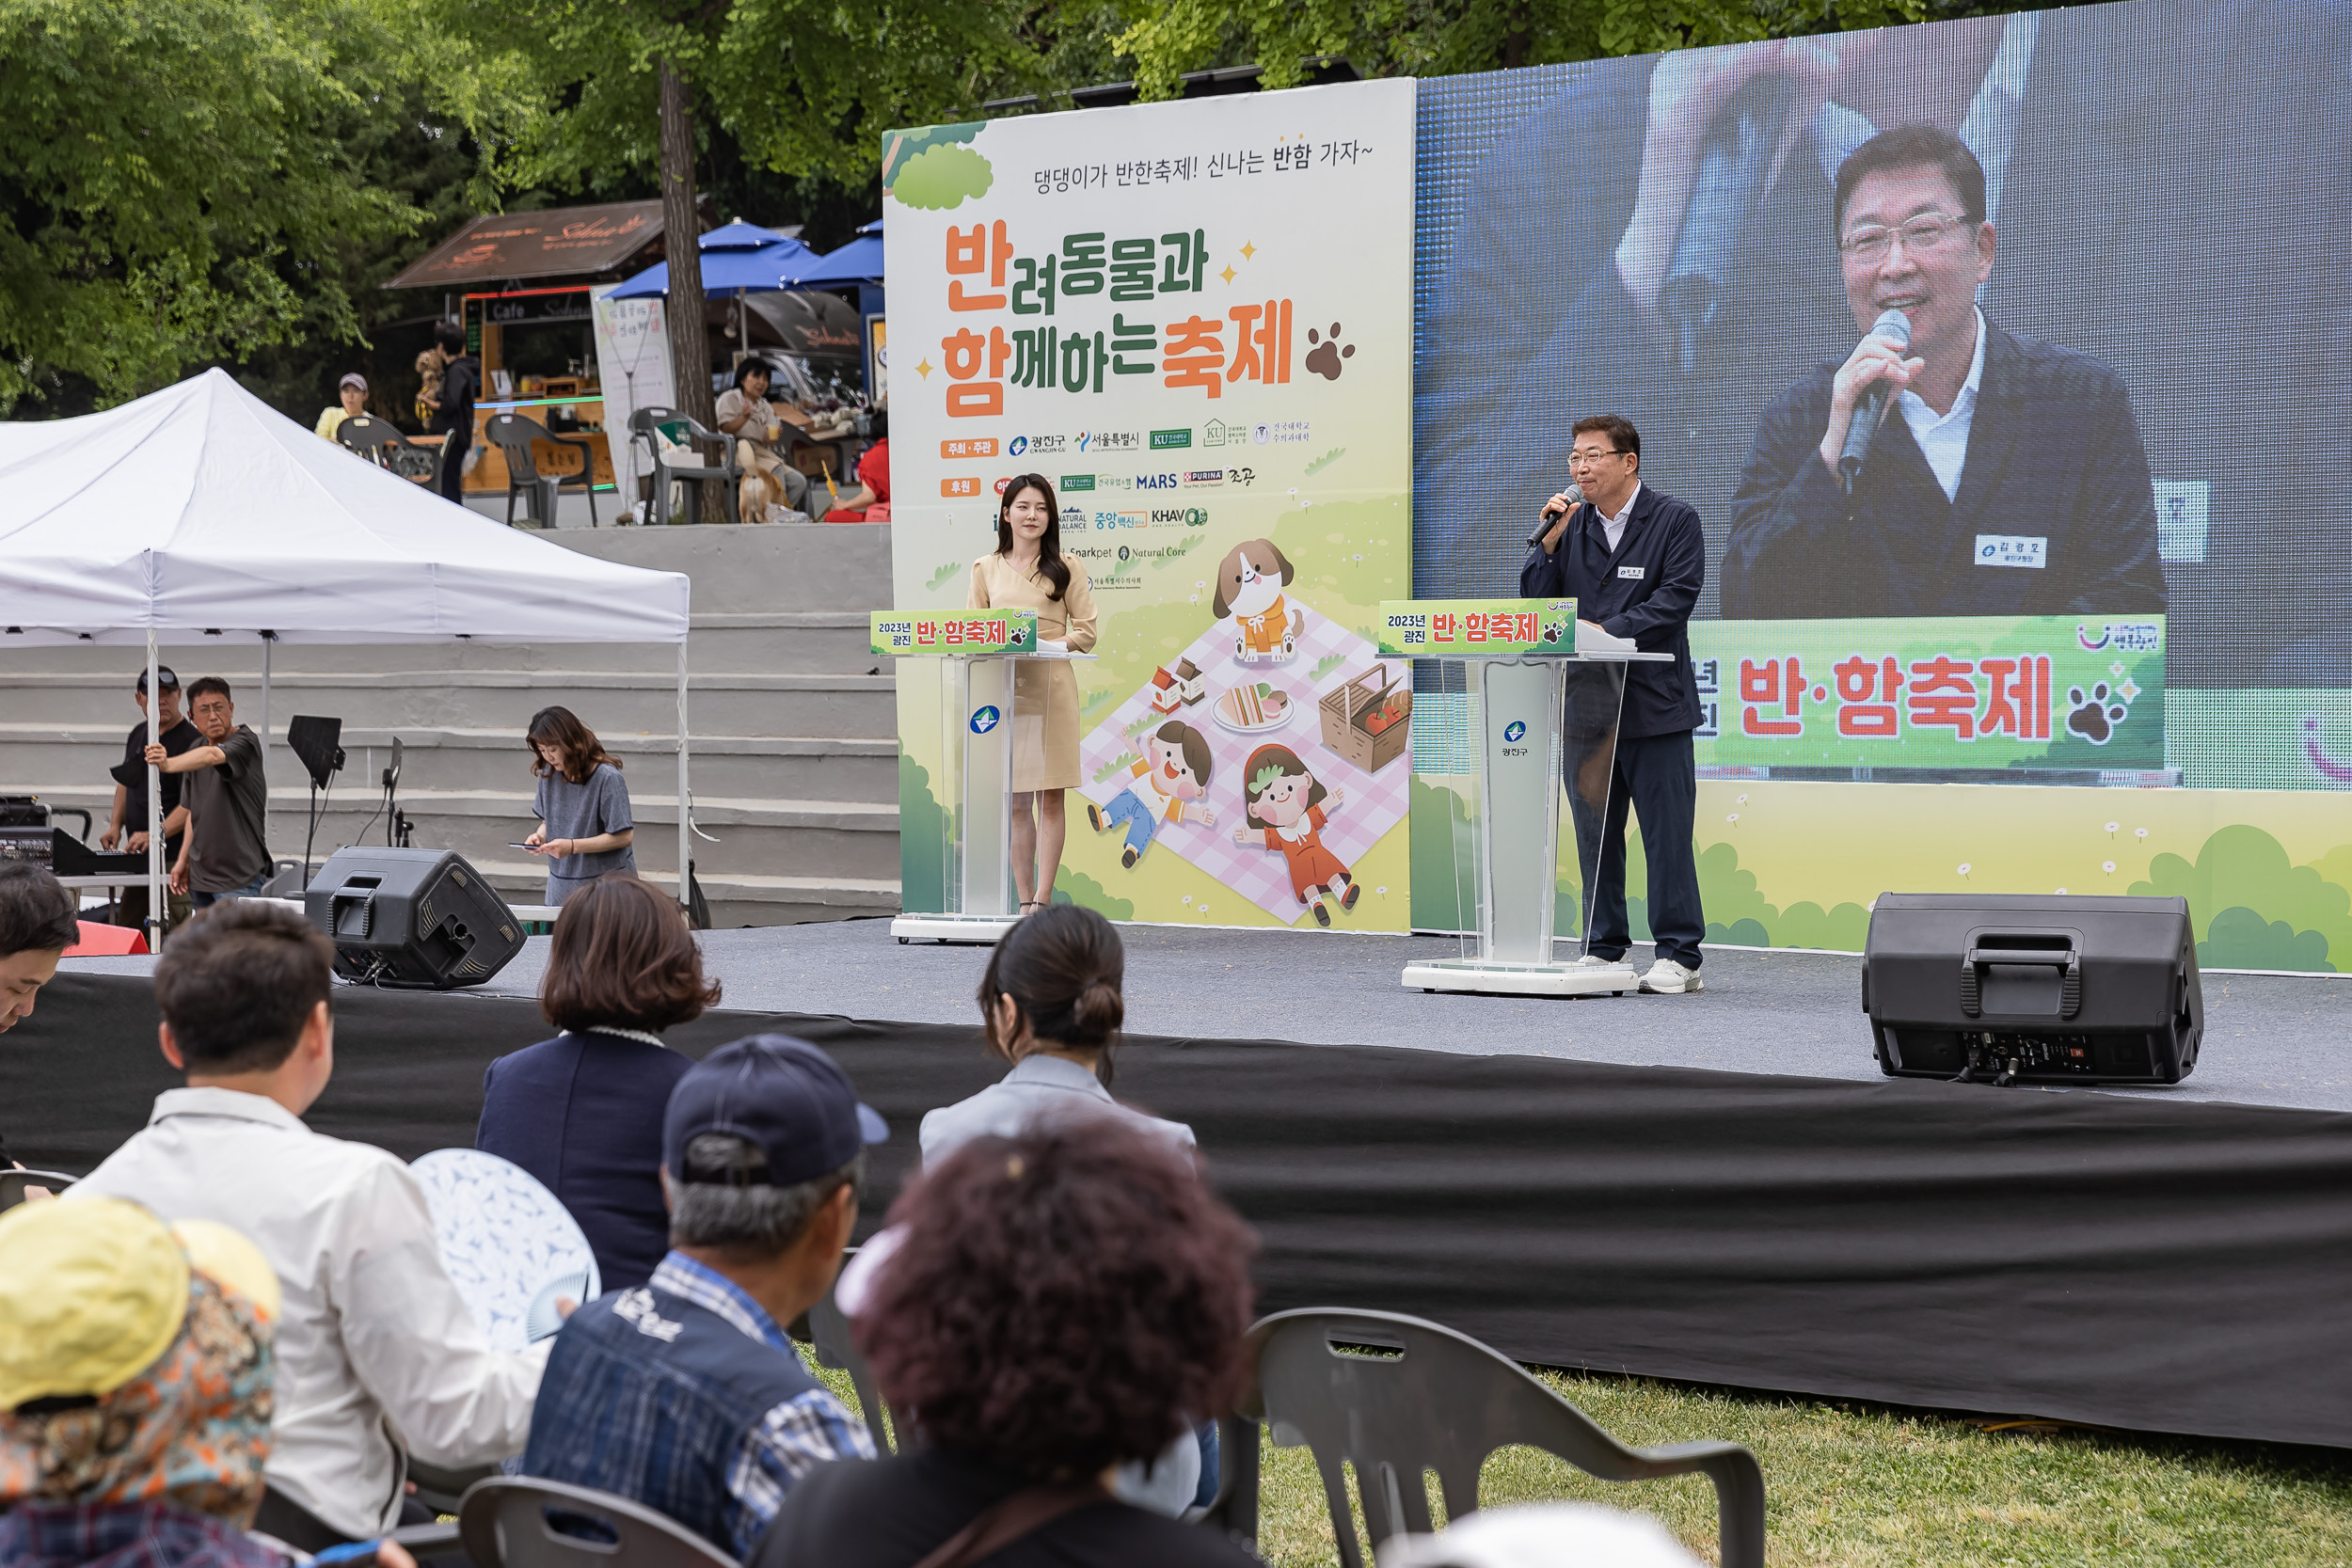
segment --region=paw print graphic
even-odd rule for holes
[[[1304,361],[1307,370],[1332,381],[1339,380],[1343,369],[1343,360],[1356,355],[1355,345],[1340,343],[1341,324],[1333,323],[1327,337],[1311,326],[1307,334],[1311,344],[1319,345],[1311,349]]]
[[[2103,746],[2111,738],[2116,725],[2120,725],[2128,716],[2128,706],[2122,701],[2110,701],[2115,695],[2106,683],[2095,684],[2087,697],[2081,687],[2070,687],[2067,699],[2072,707],[2067,720],[2067,731],[2083,736],[2094,745]]]

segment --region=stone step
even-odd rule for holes
[[[697,796],[891,801],[897,799],[898,751],[895,738],[695,735],[691,738],[690,779]],[[453,730],[421,726],[393,729],[346,726],[342,736],[348,762],[337,790],[376,786],[395,734],[403,741],[403,789],[472,790],[521,787],[530,777],[530,760],[522,730]],[[107,769],[120,760],[125,726],[0,723],[0,767],[11,780],[76,781],[75,787],[108,794]],[[667,788],[675,780],[674,736],[600,736],[633,786],[644,780]],[[270,771],[278,784],[300,783],[296,763],[285,747],[283,723],[276,722],[271,739]]]
[[[272,654],[273,683],[296,674],[343,672],[515,670],[543,675],[572,671],[640,671],[675,678],[676,647],[666,643],[492,643],[468,641],[442,643],[283,645]],[[869,621],[863,610],[695,613],[689,646],[690,679],[705,673],[862,673],[884,665],[870,650]],[[16,672],[92,674],[122,693],[123,705],[144,662],[143,648],[88,646],[0,651],[0,687]],[[242,706],[261,676],[258,645],[240,643],[166,644],[158,658],[186,681],[210,673],[229,679]]]
[[[556,531],[546,536],[561,546],[625,564],[690,573],[695,586],[691,608],[697,612],[889,609],[891,591],[891,530],[888,526],[812,524],[745,527],[720,525]]]
[[[551,705],[568,707],[601,736],[675,734],[676,698],[673,675],[647,672],[418,671],[391,667],[378,672],[273,673],[272,729],[295,712],[342,717],[346,723],[376,727],[520,728],[533,711]],[[715,733],[890,737],[896,735],[895,673],[874,674],[719,673],[690,684],[690,724]],[[117,675],[37,672],[16,672],[0,684],[0,707],[13,723],[82,721],[120,690]],[[239,718],[248,723],[259,715],[259,704],[239,691]]]

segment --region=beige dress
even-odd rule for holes
[[[1016,792],[1073,788],[1081,784],[1079,707],[1075,673],[1068,664],[1024,661],[1017,672],[1014,704],[1014,788]],[[1050,599],[1051,583],[1038,571],[1019,572],[1001,554],[992,553],[974,562],[966,608],[1024,608],[1037,610],[1040,641],[1066,641],[1071,653],[1091,652],[1097,641],[1097,614],[1089,576],[1082,564],[1064,557],[1072,576],[1062,600]]]

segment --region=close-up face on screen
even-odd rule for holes
[[[1708,536],[1708,579],[1691,632],[1706,704],[1700,766],[1725,774],[2322,788],[2352,773],[2352,654],[2330,630],[2352,606],[2343,322],[2352,248],[2352,30],[2340,8],[2221,6],[2152,0],[1423,83],[1415,582],[1423,595],[1507,589],[1535,509],[1566,483],[1574,419],[1618,412],[1642,432],[1641,481],[1693,505]]]

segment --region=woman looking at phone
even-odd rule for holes
[[[1021,915],[1051,903],[1066,834],[1064,790],[1079,785],[1079,709],[1075,673],[1067,664],[1023,660],[1015,673],[1010,849]],[[1040,652],[1081,654],[1092,651],[1097,640],[1097,614],[1088,573],[1060,554],[1057,502],[1051,483],[1041,473],[1014,476],[1000,498],[996,551],[975,561],[967,601],[969,609],[1019,608],[1037,610]]]
[[[610,871],[637,875],[633,853],[633,815],[619,762],[607,753],[593,732],[564,706],[548,706],[532,716],[526,737],[533,754],[532,772],[539,780],[534,808],[539,827],[522,842],[525,848],[548,859],[545,901],[560,907],[570,895]]]

